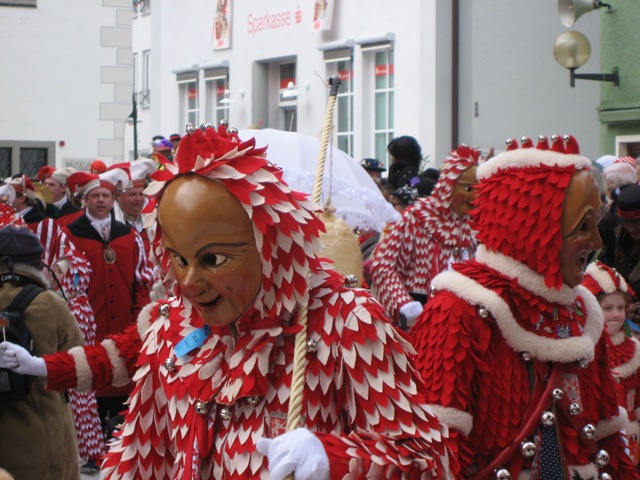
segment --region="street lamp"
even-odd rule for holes
[[[575,79],[580,79],[600,81],[613,82],[615,86],[619,86],[618,67],[613,68],[612,73],[576,74],[575,70],[581,67],[589,60],[591,53],[591,46],[589,40],[581,33],[574,31],[569,31],[562,34],[557,38],[553,48],[553,54],[557,62],[570,71],[570,86],[575,88]]]

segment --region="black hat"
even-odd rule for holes
[[[382,164],[381,162],[376,159],[372,158],[364,158],[360,163],[360,164],[365,170],[370,171],[376,171],[381,172],[386,171],[386,169]]]
[[[636,220],[640,219],[640,185],[630,185],[623,189],[617,198],[618,215],[622,221],[627,220]]]
[[[37,236],[25,227],[17,227],[12,225],[8,225],[0,229],[0,261],[6,257],[8,257],[16,264],[20,263],[29,265],[39,270],[42,268],[42,260],[43,248]]]
[[[388,152],[399,162],[403,164],[412,166],[419,168],[422,158],[422,154],[421,147],[415,138],[411,136],[401,136],[395,138],[390,141],[387,147]]]

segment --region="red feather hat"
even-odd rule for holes
[[[477,232],[476,239],[490,251],[497,252],[520,262],[544,277],[546,287],[560,289],[563,283],[560,262],[560,251],[562,244],[561,226],[563,207],[567,187],[576,171],[590,168],[592,164],[589,159],[579,154],[579,146],[574,137],[568,135],[564,137],[552,136],[551,147],[545,138],[540,138],[536,148],[530,138],[524,137],[521,141],[523,145],[520,149],[516,140],[507,140],[507,151],[494,157],[478,167],[477,175],[479,180],[472,223]]]

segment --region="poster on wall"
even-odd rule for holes
[[[315,0],[314,4],[313,23],[313,31],[323,31],[331,29],[332,18],[335,0]]]
[[[213,34],[213,50],[227,49],[230,48],[231,30],[231,16],[232,0],[215,0],[216,4]]]

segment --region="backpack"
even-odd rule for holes
[[[45,290],[35,284],[29,283],[23,287],[9,305],[0,311],[0,331],[3,335],[0,340],[12,342],[21,346],[32,353],[33,341],[31,334],[23,322],[23,313],[36,296]],[[9,401],[20,401],[25,399],[29,392],[34,377],[15,373],[10,370],[0,368],[0,400]]]

